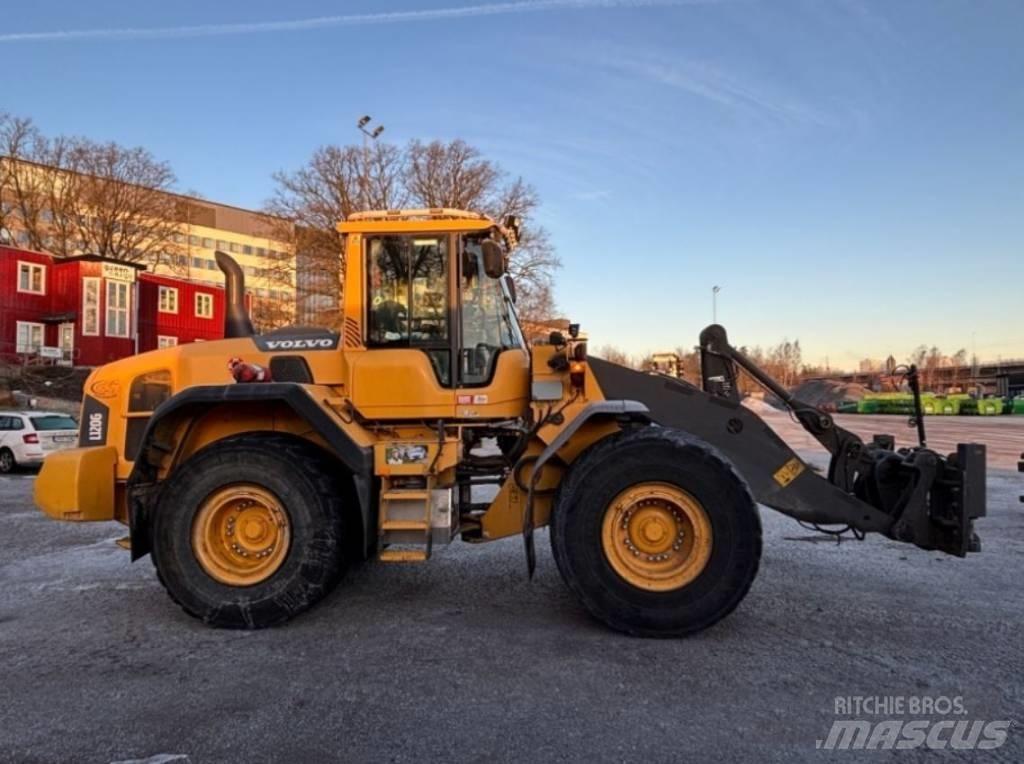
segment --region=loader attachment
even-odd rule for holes
[[[897,540],[959,556],[981,549],[972,522],[985,514],[985,446],[961,443],[956,454],[944,456],[924,447],[894,450],[892,437],[877,437],[869,444],[836,424],[830,414],[794,398],[747,357],[729,345],[723,328],[714,324],[701,334],[703,390],[680,379],[634,371],[596,358],[588,361],[606,398],[640,401],[649,408],[651,419],[661,425],[689,432],[722,451],[747,481],[757,501],[801,521],[816,525],[842,525],[859,533],[877,532]],[[827,476],[819,475],[802,460],[763,419],[741,404],[737,382],[740,367],[788,406],[796,418],[832,455]]]

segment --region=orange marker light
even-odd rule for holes
[[[570,366],[570,381],[573,387],[578,388],[583,388],[585,377],[585,363],[580,361],[575,361]]]

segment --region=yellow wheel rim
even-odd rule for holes
[[[208,497],[197,512],[192,529],[192,546],[196,558],[206,573],[219,582],[234,586],[251,586],[266,580],[276,572],[287,555],[290,542],[290,532],[287,513],[274,495],[262,488],[251,484],[238,484],[219,489]]]
[[[608,506],[602,523],[602,547],[607,560],[616,573],[633,586],[652,591],[670,591],[684,587],[696,579],[706,566],[710,557],[713,541],[710,520],[700,503],[685,491],[670,483],[640,483],[620,493]]]

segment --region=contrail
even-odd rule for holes
[[[516,1],[431,9],[314,17],[301,19],[260,22],[247,22],[164,27],[104,28],[4,33],[0,34],[0,43],[94,40],[176,38],[257,34],[265,33],[302,31],[345,26],[409,23],[486,16],[565,10],[624,9],[709,4],[717,0],[514,0]]]

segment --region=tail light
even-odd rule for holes
[[[38,434],[33,433],[23,435],[23,442],[26,444],[39,444],[39,439]]]

